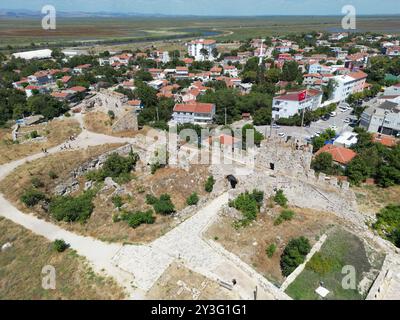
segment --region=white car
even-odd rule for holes
[[[345,123],[349,123],[352,121],[348,118],[347,118],[342,121]]]
[[[277,129],[281,128],[280,127],[279,125],[274,124],[273,123],[272,128]]]
[[[315,133],[315,136],[320,136],[321,134],[321,132],[319,131]]]
[[[335,131],[337,131],[338,127],[335,125],[331,125],[330,128],[331,129]]]
[[[334,117],[338,114],[335,112],[331,112],[330,115],[332,117]]]
[[[287,135],[286,134],[282,132],[277,134],[279,135],[278,136],[282,138],[283,138]]]

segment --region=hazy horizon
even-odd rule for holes
[[[48,0],[31,0],[27,2],[24,0],[13,0],[12,2],[0,0],[0,10],[20,11],[27,10],[38,12],[43,6],[49,4],[54,5],[58,11],[68,13],[81,12],[95,14],[128,14],[151,15],[193,16],[230,17],[267,16],[342,16],[342,7],[346,5],[353,5],[356,9],[358,15],[368,16],[385,15],[400,15],[400,0],[380,0],[378,6],[375,0],[253,0],[248,0],[245,2],[238,0],[205,0],[201,1],[193,0],[90,0],[83,1],[79,0],[71,0],[67,1],[57,0],[53,0],[50,4]]]

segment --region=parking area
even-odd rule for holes
[[[290,136],[300,138],[309,138],[319,132],[322,132],[329,128],[333,128],[336,132],[338,134],[348,131],[354,131],[347,119],[351,121],[356,120],[355,116],[351,114],[351,109],[342,112],[341,109],[337,108],[335,116],[331,116],[328,120],[319,120],[316,122],[311,123],[310,127],[285,126],[273,126],[271,133],[271,126],[257,126],[256,128],[262,133],[266,136],[280,136],[283,138]]]

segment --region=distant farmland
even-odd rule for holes
[[[55,46],[86,45],[105,42],[105,44],[139,42],[211,36],[221,41],[242,40],[250,38],[299,32],[320,31],[341,31],[341,17],[324,17],[318,16],[300,17],[273,17],[235,18],[212,18],[208,17],[200,18],[123,18],[85,18],[57,19],[57,30],[46,31],[41,28],[41,18],[9,18],[0,20],[0,47],[6,47],[10,45],[14,48],[20,48],[34,46]],[[399,16],[365,16],[357,18],[357,31],[364,32],[368,31],[375,32],[400,33],[400,21]]]

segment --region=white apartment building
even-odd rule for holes
[[[342,75],[333,77],[332,80],[335,81],[335,88],[331,98],[332,102],[343,102],[352,94],[363,91],[365,87],[366,81],[368,75],[361,71],[357,71],[359,72],[354,72],[347,75]]]
[[[214,104],[206,103],[192,102],[194,103],[182,104],[175,104],[173,111],[173,122],[179,124],[187,123],[200,124],[208,124],[212,123],[215,115],[216,108]]]
[[[312,89],[308,89],[305,95],[300,92],[294,92],[279,96],[274,97],[272,107],[272,116],[274,119],[281,118],[288,118],[300,113],[303,109],[312,111],[317,109],[321,106],[322,100],[322,92],[318,90]]]
[[[216,47],[216,41],[211,39],[200,39],[198,40],[194,40],[188,43],[187,45],[188,49],[188,53],[189,55],[194,57],[196,61],[202,61],[206,60],[213,61],[214,59],[212,52]],[[208,54],[206,55],[202,54],[203,50],[202,49],[206,50]]]

